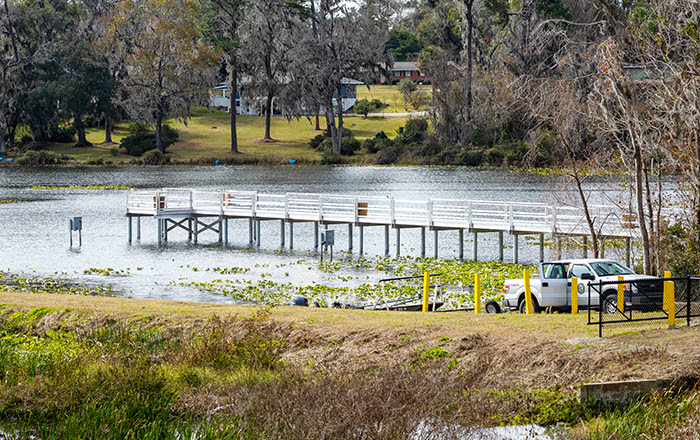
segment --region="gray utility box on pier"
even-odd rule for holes
[[[329,246],[333,246],[334,244],[334,230],[327,230],[321,232],[321,240],[322,244]]]

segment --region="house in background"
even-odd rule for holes
[[[261,98],[251,98],[245,96],[245,85],[246,81],[244,78],[242,85],[236,93],[235,100],[235,108],[236,114],[247,115],[263,115],[265,112],[265,100]],[[341,81],[342,85],[341,92],[343,112],[347,111],[354,105],[357,100],[357,86],[365,83],[356,79],[344,78]],[[227,83],[221,83],[212,90],[210,96],[210,106],[218,108],[226,109],[227,113],[231,111],[231,96]],[[272,100],[273,110],[272,115],[278,115],[282,113],[276,104],[277,97]],[[335,95],[333,99],[335,105],[336,99]]]
[[[386,70],[391,73],[389,79],[383,75],[378,78],[377,84],[382,84],[389,85],[397,83],[403,79],[409,79],[419,83],[431,80],[430,76],[420,70],[418,62],[415,60],[410,61],[397,61]]]

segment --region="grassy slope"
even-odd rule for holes
[[[290,159],[296,159],[302,161],[318,161],[322,155],[308,147],[309,140],[320,133],[313,129],[313,123],[306,118],[289,121],[280,115],[272,118],[271,135],[276,142],[261,142],[264,135],[264,116],[238,116],[237,120],[239,152],[243,153],[242,158],[271,159],[272,162],[285,162]],[[187,124],[173,123],[180,132],[180,140],[167,150],[177,160],[191,160],[201,158],[223,158],[229,153],[230,147],[229,114],[225,112],[198,108],[193,113]],[[103,145],[105,131],[100,127],[88,129],[87,139],[96,145],[90,148],[75,148],[66,144],[57,144],[52,147],[55,151],[83,161],[96,160],[100,158],[118,163],[131,161],[133,157],[120,153],[115,155],[111,153],[118,145]],[[371,117],[366,119],[348,115],[344,120],[345,127],[351,129],[357,138],[361,140],[372,137],[379,131],[384,131],[390,138],[396,136],[399,127],[404,126],[408,117]],[[380,99],[390,105],[378,111],[385,113],[404,112],[401,98],[396,88],[391,86],[375,86],[368,90],[365,86],[358,89],[358,98]],[[113,141],[118,144],[123,137],[128,135],[128,123],[117,124],[112,137]],[[362,154],[351,159],[355,161],[362,161]],[[320,125],[325,127],[325,119],[321,117]]]
[[[12,422],[13,411],[42,438],[92,438],[91,426],[117,428],[139,423],[141,432],[169,420],[175,430],[189,429],[186,420],[173,415],[210,414],[224,409],[229,416],[221,420],[205,418],[204,427],[237,428],[229,438],[257,438],[265,431],[274,439],[349,438],[348,429],[371,429],[378,424],[395,430],[372,438],[403,438],[417,420],[439,416],[471,426],[563,421],[571,425],[596,418],[600,410],[579,404],[575,391],[583,382],[697,375],[700,350],[695,342],[700,331],[697,327],[649,330],[598,339],[593,328],[585,325],[585,315],[478,315],[464,313],[432,314],[283,307],[271,309],[271,318],[281,325],[260,323],[248,337],[263,338],[249,347],[262,356],[283,332],[282,368],[256,363],[246,367],[230,361],[240,354],[229,346],[229,338],[240,338],[242,328],[226,316],[252,317],[261,308],[253,307],[93,297],[0,292],[0,312],[6,335],[5,347],[16,343],[16,351],[3,351],[3,357],[23,364],[6,372],[8,380],[0,384],[0,406],[8,411],[0,422]],[[669,435],[648,438],[673,438],[689,417],[700,417],[695,397],[690,396],[691,409],[671,421],[663,415],[676,401],[661,402],[656,430]],[[615,421],[628,418],[623,413],[598,435],[596,425],[586,423],[574,438],[627,438],[604,434],[619,431]],[[334,435],[325,430],[345,422]],[[644,428],[645,423],[633,423],[628,429]],[[44,434],[32,428],[51,425]],[[81,387],[67,399],[62,393]],[[247,433],[239,437],[236,423]],[[104,392],[111,406],[101,401]],[[224,438],[217,433],[203,438]],[[290,417],[296,424],[284,424]],[[146,438],[167,438],[156,434]]]

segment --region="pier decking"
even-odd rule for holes
[[[544,237],[584,236],[584,256],[587,252],[585,238],[590,235],[583,210],[575,207],[554,206],[549,204],[448,199],[406,200],[386,196],[295,193],[269,194],[247,191],[223,191],[219,192],[178,189],[164,189],[159,191],[129,191],[127,197],[127,216],[129,220],[129,243],[133,240],[132,219],[137,218],[137,238],[140,239],[140,217],[154,217],[158,222],[158,244],[168,240],[168,232],[176,228],[184,229],[195,243],[202,232],[211,231],[218,234],[219,242],[228,243],[228,221],[232,219],[247,219],[249,223],[249,245],[260,246],[260,221],[280,221],[280,247],[285,248],[286,224],[289,231],[288,248],[293,249],[293,223],[310,222],[314,224],[314,250],[319,247],[319,226],[348,225],[348,251],[353,251],[353,229],[359,229],[359,252],[364,253],[363,232],[365,227],[383,227],[385,231],[385,254],[389,255],[389,230],[394,228],[396,236],[396,253],[400,253],[400,233],[402,229],[421,228],[421,255],[425,256],[425,242],[426,230],[434,231],[435,257],[438,258],[438,231],[455,230],[459,232],[459,258],[464,259],[463,236],[465,231],[474,234],[473,257],[477,257],[478,233],[497,233],[499,238],[499,258],[503,261],[503,233],[514,235],[513,260],[518,262],[518,235],[540,235],[540,258],[544,259]],[[638,232],[634,216],[611,206],[595,206],[591,208],[596,230],[600,239],[617,238],[626,239],[627,257],[629,262],[630,240],[636,237]]]

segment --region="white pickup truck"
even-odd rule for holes
[[[578,278],[578,303],[581,308],[598,307],[603,297],[603,312],[608,313],[616,313],[617,305],[617,284],[603,285],[603,292],[599,296],[597,284],[601,281],[617,281],[620,275],[630,283],[625,283],[625,308],[653,309],[662,306],[663,284],[658,278],[637,274],[626,266],[611,260],[599,259],[573,259],[540,263],[540,273],[531,275],[530,281],[533,311],[537,313],[542,309],[549,307],[560,309],[571,309],[571,277]],[[504,283],[504,291],[503,304],[506,310],[519,310],[522,314],[526,311],[524,279],[507,279]],[[589,289],[591,293],[589,305]]]

